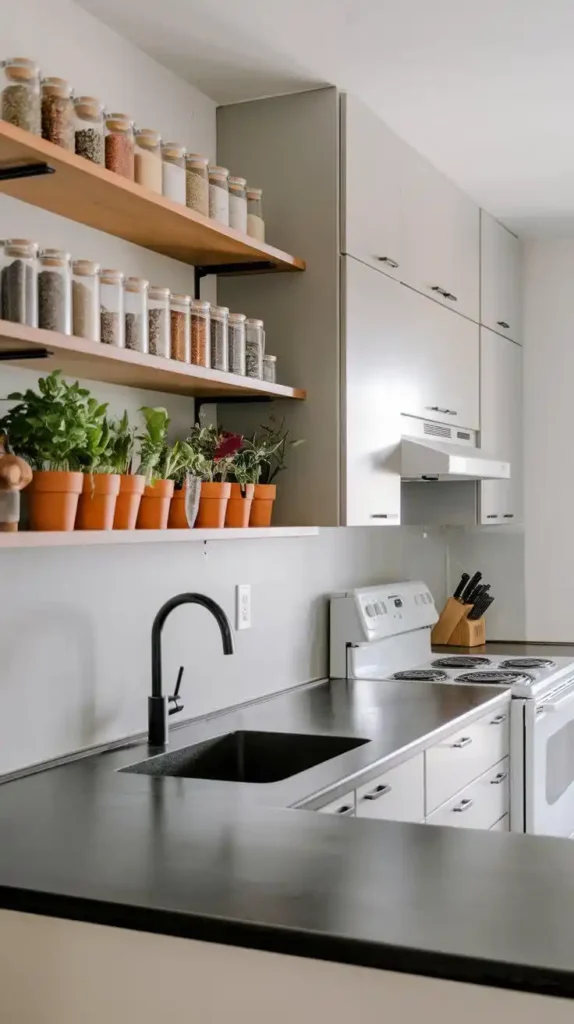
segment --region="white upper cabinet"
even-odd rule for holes
[[[481,302],[480,319],[481,323],[492,330],[517,342],[521,340],[520,292],[521,286],[521,245],[519,240],[489,214],[481,210]]]
[[[341,99],[341,166],[342,172],[341,251],[377,268],[392,276],[400,278],[403,271],[402,187],[405,161],[408,148],[380,119],[353,96],[344,95]]]
[[[477,322],[479,317],[479,210],[473,201],[415,151],[409,149],[409,157],[406,162],[403,195],[403,224],[405,255],[403,281],[427,296]]]
[[[481,482],[479,486],[479,520],[482,525],[498,525],[520,521],[522,516],[522,349],[510,340],[503,339],[488,329],[480,328],[481,362],[480,374],[481,386],[481,447],[495,457],[511,461],[511,480]]]

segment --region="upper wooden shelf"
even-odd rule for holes
[[[213,267],[224,273],[225,266],[252,264],[253,272],[300,271],[306,269],[303,261],[231,229],[220,225],[176,203],[146,189],[30,133],[0,120],[0,170],[25,165],[49,164],[54,173],[0,181],[0,192],[72,220],[121,238],[161,254],[198,267]]]

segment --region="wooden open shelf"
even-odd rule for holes
[[[188,364],[118,348],[54,332],[0,320],[0,355],[9,353],[11,358],[3,360],[13,365],[46,373],[58,368],[67,376],[150,390],[197,397],[261,397],[293,399],[305,399],[306,391]]]
[[[149,544],[182,542],[186,543],[214,541],[292,538],[318,535],[319,531],[318,527],[268,527],[270,528],[224,529],[199,529],[111,531],[33,532],[0,533],[0,549],[59,547],[82,547],[87,546]]]
[[[0,181],[0,192],[64,217],[121,238],[156,252],[199,267],[217,267],[222,273],[225,265],[253,264],[253,271],[301,271],[306,268],[303,261],[231,229],[220,225],[176,203],[146,189],[30,133],[0,120],[0,169],[23,165],[48,164],[56,173]]]

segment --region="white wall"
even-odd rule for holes
[[[77,749],[128,735],[145,727],[149,672],[150,629],[154,614],[165,599],[186,588],[209,593],[232,615],[235,583],[250,583],[253,588],[253,630],[238,635],[235,657],[222,658],[216,627],[201,609],[180,608],[165,628],[165,679],[173,682],[179,663],[185,664],[186,715],[191,717],[323,675],[327,671],[325,594],[334,589],[404,577],[423,577],[441,602],[445,588],[445,543],[439,532],[424,538],[420,530],[325,530],[318,538],[122,548],[0,552],[0,600],[3,642],[0,664],[0,774]],[[142,123],[211,156],[215,150],[215,105],[67,0],[23,0],[0,10],[3,55],[17,54],[38,58],[45,73],[69,77],[77,91],[99,95],[109,107],[127,111]],[[191,290],[190,268],[8,198],[0,197],[1,236],[31,237],[43,244],[69,248],[75,257],[89,257],[180,290]],[[134,413],[141,404],[167,404],[177,431],[184,431],[194,417],[191,400],[90,384],[95,393],[111,403],[111,411]],[[36,380],[37,374],[0,365],[0,396]]]

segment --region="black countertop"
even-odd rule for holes
[[[240,727],[372,737],[372,742],[342,756],[334,768],[325,765],[283,783],[256,787],[150,777],[116,771],[148,754],[145,746],[134,745],[23,778],[0,787],[0,907],[355,964],[572,997],[574,987],[574,847],[564,840],[339,818],[286,807],[337,784],[336,770],[363,778],[437,738],[447,728],[475,717],[504,696],[497,688],[331,681],[299,689],[252,707],[172,731],[172,747]]]

